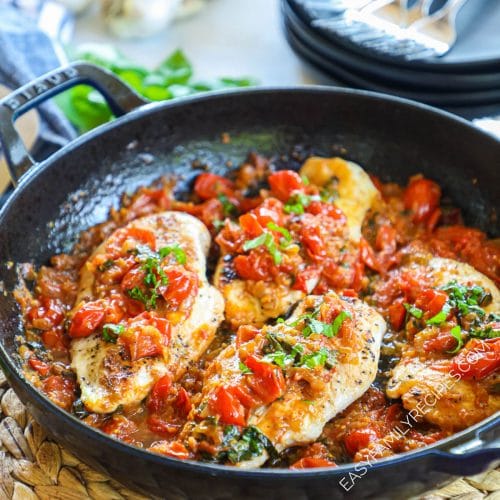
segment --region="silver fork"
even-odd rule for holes
[[[429,15],[433,0],[418,0],[415,6],[408,8],[408,0],[374,0],[360,9],[347,9],[342,15],[327,19],[319,19],[314,21],[314,25],[348,39],[354,43],[373,50],[393,56],[403,57],[411,60],[444,55],[451,47],[456,39],[455,21],[457,13],[467,0],[450,0],[440,9],[433,14]]]

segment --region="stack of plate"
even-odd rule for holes
[[[500,114],[500,0],[474,0],[466,3],[457,20],[458,39],[454,47],[444,57],[410,61],[402,58],[385,55],[357,45],[337,34],[325,20],[336,15],[329,0],[282,0],[282,9],[285,33],[288,41],[297,54],[331,76],[340,83],[354,87],[378,91],[413,99],[443,108],[469,118]]]

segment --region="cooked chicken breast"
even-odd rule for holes
[[[238,346],[233,344],[224,349],[208,368],[205,376],[201,403],[198,408],[198,417],[206,416],[215,392],[222,386],[229,389],[245,382],[245,377],[253,377],[252,373],[242,375],[241,363],[251,355],[262,356],[270,337],[287,347],[293,353],[300,349],[300,360],[296,354],[295,361],[283,359],[285,379],[283,393],[269,404],[260,404],[250,409],[247,418],[247,425],[258,428],[270,441],[278,453],[292,446],[306,444],[317,439],[326,423],[364,393],[376,377],[381,341],[386,328],[383,318],[373,309],[358,299],[339,297],[333,291],[324,296],[308,296],[299,304],[291,317],[286,322],[264,327],[253,339]],[[310,332],[305,329],[304,316],[320,317],[333,309],[345,315],[347,323],[335,334]],[[237,465],[247,468],[261,466],[268,457],[267,451]],[[264,364],[277,368],[267,355],[262,358]],[[261,388],[265,383],[257,379],[257,383]],[[318,316],[310,311],[319,311]]]
[[[322,187],[332,182],[337,195],[334,202],[345,214],[350,232],[350,236],[353,241],[359,241],[361,237],[361,227],[367,212],[380,198],[380,194],[367,173],[356,163],[347,161],[337,157],[331,158],[309,157],[300,170],[300,174],[307,177],[310,182]]]
[[[206,276],[206,257],[210,244],[210,236],[206,228],[198,219],[182,212],[165,212],[135,220],[125,227],[126,231],[132,228],[152,232],[156,240],[156,248],[179,246],[185,255],[184,269],[198,278],[197,292],[192,303],[186,310],[171,310],[160,299],[154,312],[156,317],[167,319],[171,327],[171,338],[160,355],[143,357],[132,361],[123,345],[105,341],[100,331],[87,337],[72,339],[71,350],[72,367],[76,374],[81,391],[81,398],[88,410],[99,413],[113,412],[120,405],[138,404],[146,396],[157,379],[168,372],[176,379],[180,376],[189,364],[199,358],[212,341],[216,330],[223,318],[223,299],[219,291],[208,283]],[[105,286],[96,280],[98,262],[116,236],[116,232],[97,248],[82,269],[79,294],[73,314],[88,301],[106,300],[118,293],[114,287]],[[153,337],[159,334],[153,320],[149,326],[146,321],[145,332]],[[120,321],[125,331],[136,328],[134,318]],[[174,255],[167,257],[173,260]]]
[[[404,354],[401,360],[392,371],[386,392],[387,396],[394,399],[401,398],[404,406],[416,420],[424,420],[445,429],[457,431],[474,424],[500,410],[500,395],[491,390],[500,380],[500,375],[494,373],[482,380],[465,380],[439,368],[438,359],[426,357],[423,352],[416,355],[411,350],[408,354]],[[435,288],[443,286],[453,281],[466,286],[478,285],[491,294],[492,301],[483,308],[487,313],[500,313],[500,293],[493,282],[468,264],[445,258],[433,258],[423,267],[431,285]],[[424,337],[433,327],[429,326],[417,334]],[[422,264],[411,265],[409,269],[422,270]],[[450,358],[444,354],[443,359]]]

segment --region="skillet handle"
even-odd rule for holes
[[[461,476],[478,474],[490,468],[494,468],[500,464],[500,416],[497,417],[477,431],[473,439],[455,446],[445,451],[436,450],[432,453],[435,457],[435,468],[439,471]]]
[[[24,144],[14,126],[14,121],[21,115],[44,101],[69,88],[79,84],[88,84],[102,93],[115,116],[121,116],[149,102],[138,95],[126,84],[109,71],[88,63],[76,62],[67,66],[57,69],[38,78],[27,84],[0,100],[0,139],[13,183],[17,184],[20,177],[31,167],[36,163],[25,148]]]

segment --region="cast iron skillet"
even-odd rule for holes
[[[0,102],[0,131],[17,188],[0,212],[0,281],[7,292],[0,296],[0,362],[12,387],[51,436],[86,462],[130,486],[167,498],[277,498],[406,497],[450,479],[454,475],[475,474],[500,462],[498,415],[435,445],[371,464],[344,465],[334,468],[294,472],[286,470],[264,470],[244,471],[229,467],[179,461],[131,447],[86,426],[51,403],[23,379],[15,360],[15,335],[22,332],[18,308],[10,292],[17,281],[11,262],[45,263],[54,253],[70,250],[80,231],[106,218],[110,207],[118,205],[120,196],[167,173],[182,172],[186,180],[179,188],[180,195],[197,172],[192,165],[205,165],[214,172],[225,174],[227,159],[237,166],[251,149],[275,157],[280,165],[295,165],[308,153],[327,155],[342,154],[384,178],[404,183],[410,175],[420,171],[439,182],[464,212],[468,222],[498,236],[500,232],[498,218],[500,190],[500,142],[454,116],[415,103],[367,92],[315,87],[280,89],[255,89],[198,96],[163,104],[147,105],[111,74],[81,62],[54,72],[31,83]],[[14,130],[12,120],[32,106],[67,87],[83,82],[90,83],[104,93],[117,115],[128,114],[76,140],[17,179],[33,163]],[[223,131],[231,135],[230,145],[221,142]]]

